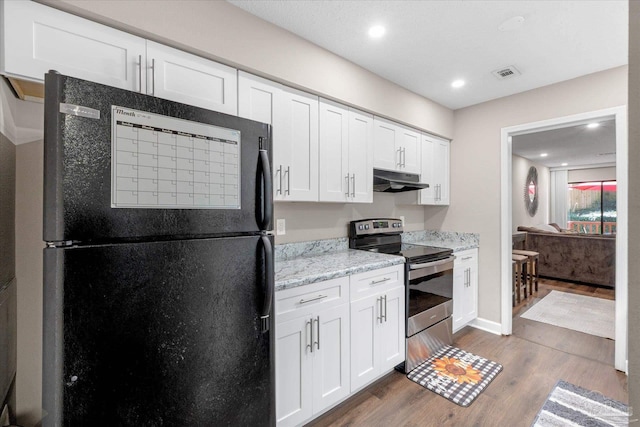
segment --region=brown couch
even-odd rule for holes
[[[615,287],[615,235],[590,235],[570,233],[544,231],[529,227],[518,226],[518,231],[526,231],[525,249],[539,253],[539,276],[582,282],[610,287]]]

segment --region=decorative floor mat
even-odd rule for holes
[[[606,397],[598,392],[587,390],[560,379],[550,394],[534,420],[532,427],[579,426],[616,427],[629,426],[628,406],[621,402]]]
[[[463,407],[469,406],[473,401],[489,384],[503,368],[500,364],[451,346],[446,346],[436,352],[428,359],[406,375],[409,379]]]

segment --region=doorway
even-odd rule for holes
[[[616,155],[615,153],[618,192],[617,201],[617,210],[618,214],[616,247],[615,326],[615,368],[627,373],[627,257],[628,239],[627,235],[628,223],[628,148],[626,106],[618,107],[504,128],[501,132],[501,298],[501,320],[502,334],[509,336],[512,332],[512,293],[511,264],[512,228],[512,137],[527,134],[604,120],[615,120],[616,142]]]

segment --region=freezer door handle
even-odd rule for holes
[[[273,249],[269,237],[264,234],[261,238],[263,244],[265,256],[265,296],[261,320],[261,324],[262,332],[266,332],[269,331],[270,317],[275,282],[274,271],[274,264]]]
[[[273,212],[273,183],[269,159],[269,157],[266,149],[262,148],[263,138],[260,136],[260,145],[259,156],[263,181],[263,198],[262,203],[263,207],[262,212],[263,212],[262,225],[261,230],[267,230],[272,220]]]

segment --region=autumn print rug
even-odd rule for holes
[[[463,407],[469,406],[473,401],[489,384],[502,369],[502,365],[484,358],[451,346],[444,346],[423,363],[406,375],[409,379]]]

